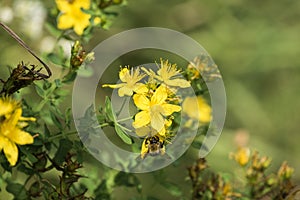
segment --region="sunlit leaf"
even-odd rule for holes
[[[117,134],[122,140],[124,142],[127,144],[132,144],[132,140],[125,132],[118,124],[115,124],[115,130]]]

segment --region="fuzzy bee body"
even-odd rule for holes
[[[165,143],[162,137],[155,135],[156,136],[147,137],[144,141],[142,147],[141,158],[143,159],[148,155],[155,156],[160,155],[164,155],[165,153]]]

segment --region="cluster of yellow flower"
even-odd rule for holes
[[[148,140],[153,137],[158,139],[149,140],[163,144],[170,135],[170,128],[174,119],[173,113],[182,111],[193,120],[198,120],[201,122],[206,123],[210,121],[211,117],[211,108],[202,97],[187,97],[183,102],[183,107],[181,107],[182,99],[176,94],[179,88],[187,88],[192,86],[189,81],[185,80],[177,66],[161,59],[159,68],[156,73],[153,70],[142,67],[138,67],[135,69],[127,67],[121,68],[119,73],[119,77],[122,82],[114,85],[108,84],[104,84],[103,87],[118,88],[118,94],[120,97],[127,96],[132,96],[135,105],[139,111],[135,114],[133,123],[132,124],[135,129],[137,136],[144,138],[144,140],[141,151],[141,157],[143,158],[149,151]],[[147,76],[148,80],[144,83],[140,82]],[[194,107],[191,107],[191,103],[193,103]],[[198,105],[199,109],[195,109]]]
[[[18,159],[18,149],[16,144],[23,145],[28,144],[32,144],[34,141],[33,136],[27,132],[21,130],[28,125],[25,121],[34,121],[37,119],[30,117],[22,117],[22,108],[18,102],[10,98],[0,98],[0,151],[3,150],[5,155],[11,166],[15,165]]]
[[[89,0],[56,0],[56,5],[60,12],[60,15],[58,16],[57,23],[58,28],[63,30],[73,28],[76,34],[78,35],[82,35],[84,31],[87,27],[91,25],[91,15],[84,11],[90,9],[91,5],[91,1]],[[92,19],[93,24],[98,24],[102,21],[100,17],[96,17]]]

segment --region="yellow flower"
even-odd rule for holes
[[[90,24],[90,19],[91,15],[83,12],[82,9],[89,9],[90,7],[90,0],[56,0],[56,4],[61,13],[58,17],[57,22],[58,20],[58,28],[63,30],[71,28],[73,28],[76,34],[81,35],[83,34],[84,29],[88,27]]]
[[[246,165],[249,161],[250,157],[250,149],[246,147],[239,147],[237,152],[233,154],[232,155],[232,156],[237,163],[242,166]]]
[[[158,132],[162,131],[165,125],[165,117],[169,116],[174,112],[179,112],[181,109],[181,107],[177,105],[170,104],[166,102],[167,98],[167,91],[165,87],[163,86],[159,86],[156,90],[153,95],[150,99],[144,94],[135,94],[133,97],[134,102],[137,107],[142,110],[143,111],[141,111],[135,115],[135,120],[132,125],[136,128],[140,128],[149,124],[150,122],[150,126]]]
[[[188,97],[184,99],[182,106],[183,113],[184,113],[192,119],[200,121],[202,123],[207,123],[211,121],[211,107],[206,103],[205,99],[200,96],[196,96],[198,97]],[[198,108],[197,106],[198,104]]]
[[[161,58],[161,64],[160,68],[157,72],[157,76],[152,70],[148,70],[144,68],[142,69],[150,76],[152,76],[163,83],[168,86],[172,86],[176,87],[185,88],[190,87],[190,83],[181,76],[180,71],[181,70],[177,70],[177,68],[176,64],[174,64],[168,63],[168,60],[164,61]]]
[[[0,132],[0,151],[3,150],[5,155],[9,162],[12,167],[16,164],[18,157],[18,149],[16,144],[23,145],[27,144],[31,144],[34,142],[33,138],[30,134],[20,129],[24,127],[28,124],[22,121],[29,120],[34,122],[35,118],[28,118],[22,117],[22,110],[17,102],[13,100],[9,99],[0,99],[0,108],[4,108],[9,109],[13,108],[10,113],[3,114],[1,117]]]
[[[153,136],[157,134],[162,135],[160,136],[165,136],[166,134],[166,128],[170,126],[171,126],[172,122],[172,120],[170,120],[166,119],[164,125],[166,126],[159,132],[157,132],[157,130],[153,128],[149,125],[141,127],[136,129],[136,134],[140,137]]]
[[[145,74],[140,74],[140,69],[138,68],[135,70],[131,69],[130,71],[127,67],[124,67],[119,73],[119,77],[120,79],[123,83],[118,84],[114,85],[106,84],[102,85],[102,87],[119,88],[118,93],[119,96],[121,97],[125,95],[130,96],[134,95],[133,94],[133,92],[140,93],[147,92],[148,90],[145,84],[137,82],[141,80],[141,79],[145,77]]]
[[[0,102],[0,116],[6,115],[10,113],[18,106],[18,102],[14,101],[9,98],[4,98],[2,99],[1,97]]]

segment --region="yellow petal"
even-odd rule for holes
[[[57,23],[58,29],[64,30],[67,29],[72,28],[74,24],[74,20],[70,15],[64,14],[60,14],[62,15],[59,15],[57,19]]]
[[[196,97],[187,97],[184,101],[182,105],[182,109],[184,113],[190,117],[190,118],[198,120],[203,123],[207,123],[211,121],[211,108],[206,102],[204,98],[200,96]],[[196,105],[194,106],[189,106],[191,105]]]
[[[162,105],[164,112],[163,110],[163,114],[164,116],[168,116],[170,115],[174,112],[179,112],[181,109],[181,107],[177,105],[169,104],[164,104]]]
[[[73,1],[74,7],[76,7],[87,9],[90,8],[90,0],[73,0],[74,2]]]
[[[23,145],[28,144],[32,144],[34,141],[33,137],[28,133],[17,128],[13,128],[10,133],[10,134],[6,136],[13,142],[17,144]]]
[[[7,124],[11,124],[9,125],[13,127],[16,126],[18,122],[21,117],[22,113],[22,109],[20,108],[19,108],[15,110],[13,114],[9,117],[10,118],[6,120]]]
[[[6,143],[5,142],[6,138],[4,137],[0,134],[0,151],[3,149]]]
[[[133,97],[134,102],[137,107],[142,110],[147,110],[149,109],[150,101],[145,95],[141,94],[135,94]]]
[[[170,80],[166,80],[165,83],[166,84],[170,86],[176,86],[182,88],[186,88],[192,86],[189,84],[191,83],[186,80],[182,79],[172,79]]]
[[[11,104],[5,103],[0,100],[0,116],[6,115],[7,114],[13,111],[13,106]]]
[[[108,84],[103,84],[102,87],[106,87],[115,88],[120,88],[124,86],[126,84],[123,83],[119,83],[121,84],[114,84],[116,85]]]
[[[125,78],[130,76],[130,70],[126,67],[125,67],[121,69],[119,73],[119,77],[122,82],[127,82],[127,78]]]
[[[132,96],[133,94],[133,89],[129,87],[126,85],[122,87],[118,90],[118,95],[121,97],[125,96],[123,95]]]
[[[160,115],[162,114],[158,112],[155,112],[151,113],[151,127],[153,128],[158,132],[160,132],[164,127],[164,119],[162,115]]]
[[[5,144],[4,149],[3,147],[4,153],[11,166],[14,166],[16,163],[18,159],[18,149],[16,145],[12,142],[8,140],[4,140],[6,141]]]
[[[164,126],[160,132],[158,132],[159,135],[165,137],[166,130]]]
[[[148,126],[143,126],[143,127],[136,129],[136,134],[140,137],[145,137],[146,136],[150,134],[148,133],[151,133],[150,127]]]
[[[135,127],[133,128],[139,128],[145,126],[150,123],[150,115],[148,111],[142,111],[138,113],[135,116],[135,121],[131,124]]]
[[[79,21],[75,21],[77,22],[74,24],[74,30],[77,35],[82,35],[85,28],[89,26],[90,22],[89,21],[90,15],[84,14],[86,15],[82,15],[82,17],[83,19]]]
[[[159,86],[151,98],[151,104],[160,104],[164,103],[164,102],[167,98],[167,91],[165,87],[163,86]]]
[[[145,84],[141,83],[136,83],[135,86],[134,92],[138,93],[136,94],[140,94],[147,93],[148,92],[148,88]]]
[[[62,12],[69,12],[71,7],[69,2],[66,0],[57,0],[55,1],[58,9]]]

